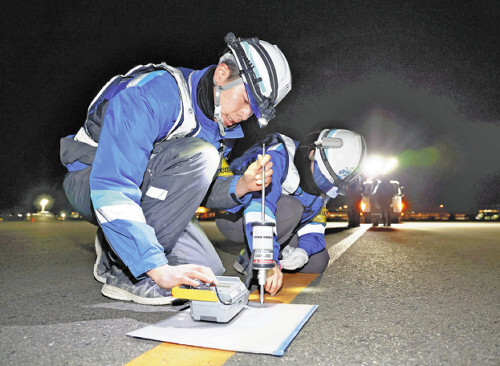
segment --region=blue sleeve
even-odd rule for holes
[[[319,212],[314,217],[312,220],[300,228],[297,233],[298,237],[298,247],[306,251],[309,256],[317,253],[321,251],[326,247],[325,238],[325,231],[327,222],[326,217],[326,204],[327,200],[320,202],[317,208]]]
[[[140,204],[141,196],[140,187],[154,143],[161,135],[170,129],[177,117],[180,106],[180,98],[175,80],[170,76],[155,79],[147,84],[125,89],[110,100],[106,113],[90,178],[91,197],[98,220],[113,249],[136,278],[141,277],[145,272],[167,263],[163,248],[158,242],[153,229],[147,224]]]
[[[241,176],[242,175],[231,175],[218,176],[212,184],[206,200],[205,206],[209,208],[220,209],[233,213],[240,211],[244,206],[250,202],[251,196],[250,192],[239,198],[237,197],[236,190],[237,183]]]
[[[318,233],[309,233],[299,237],[298,247],[305,250],[309,256],[317,253],[321,251],[325,248],[325,238],[324,234]]]
[[[227,208],[224,209],[229,212],[235,213],[241,210],[242,208],[250,203],[252,197],[251,193],[247,193],[242,197],[238,198],[236,194],[236,186],[238,181],[241,177],[241,175],[236,175],[231,178],[231,182],[229,188],[229,196],[233,198],[235,205],[235,206]],[[223,178],[217,178],[220,179],[225,179]]]
[[[271,156],[271,160],[273,163],[273,172],[272,183],[266,188],[265,207],[265,221],[277,223],[275,216],[276,212],[277,202],[281,196],[282,192],[282,181],[286,173],[288,156],[286,151],[281,144],[281,148],[265,152]],[[250,203],[244,208],[245,232],[248,244],[251,251],[253,247],[252,236],[252,222],[261,221],[262,201],[262,196],[260,191],[252,193]],[[278,262],[280,247],[276,235],[276,225],[275,228],[273,246],[273,260]]]

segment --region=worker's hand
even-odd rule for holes
[[[267,270],[267,275],[265,287],[265,290],[273,296],[281,289],[283,282],[283,275],[277,263],[275,261],[274,264],[274,268],[269,270]]]
[[[173,266],[166,264],[148,271],[147,275],[153,279],[159,287],[166,289],[170,289],[176,286],[184,284],[198,287],[199,283],[197,280],[207,283],[217,282],[213,272],[210,268],[203,266],[191,264],[188,264]]]
[[[238,181],[236,187],[236,193],[239,198],[250,192],[257,191],[261,190],[263,181],[262,172],[262,166],[266,167],[265,168],[265,172],[264,183],[266,188],[271,182],[273,172],[272,168],[273,164],[270,160],[271,156],[267,154],[263,157],[259,153],[258,159],[251,164],[247,169],[243,175]]]
[[[283,249],[282,254],[283,257],[281,261],[282,268],[288,270],[295,270],[304,266],[308,262],[309,258],[308,254],[304,249],[300,248],[294,248],[289,245]]]

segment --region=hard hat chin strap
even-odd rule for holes
[[[317,160],[315,161],[313,171],[313,178],[316,185],[327,195],[331,198],[335,198],[339,193],[343,195],[345,186],[338,184],[334,183],[323,174],[319,168]]]
[[[239,78],[223,86],[217,85],[214,78],[213,82],[215,89],[214,116],[218,124],[219,128],[220,135],[223,136],[225,135],[225,128],[222,117],[222,113],[221,109],[220,100],[221,91],[230,89],[238,85],[243,83],[243,80],[240,76]]]

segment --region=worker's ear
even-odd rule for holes
[[[231,73],[229,68],[227,64],[225,63],[220,63],[216,68],[214,75],[215,82],[220,86],[224,85],[228,80],[229,77]]]
[[[312,162],[314,162],[315,158],[315,149],[312,149],[309,153],[309,160]]]

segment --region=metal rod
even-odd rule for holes
[[[265,167],[266,166],[262,165],[262,200],[261,217],[261,221],[264,222],[265,220]],[[264,160],[265,152],[265,143],[263,143],[262,148],[262,160]]]
[[[266,166],[262,165],[262,196],[261,221],[265,223],[265,167]],[[260,285],[260,304],[262,305],[264,302],[264,287],[266,275],[266,270],[264,269],[260,269],[259,272],[259,279]],[[264,159],[265,153],[265,143],[263,143],[262,148],[262,159],[261,163]]]

